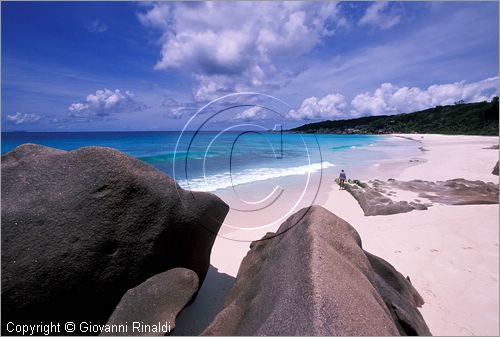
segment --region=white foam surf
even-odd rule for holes
[[[336,164],[326,161],[322,163],[315,163],[308,165],[294,167],[280,168],[261,168],[249,169],[234,173],[226,172],[219,174],[211,175],[204,177],[178,181],[179,184],[182,188],[193,191],[200,191],[211,192],[226,189],[234,186],[283,177],[298,175],[305,175],[309,173],[314,173],[327,168],[334,167]]]

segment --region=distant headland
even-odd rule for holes
[[[499,135],[499,99],[497,95],[489,102],[469,103],[457,102],[453,105],[441,106],[406,114],[373,116],[342,120],[330,120],[308,124],[289,130],[298,132],[313,133],[344,134],[377,134],[410,133],[444,134],[453,135]]]

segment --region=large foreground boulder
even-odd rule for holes
[[[320,206],[312,206],[296,213],[283,223],[276,234],[270,233],[261,240],[253,242],[239,269],[236,283],[226,298],[225,307],[202,334],[209,335],[387,335],[410,334],[429,335],[430,331],[417,308],[423,304],[423,300],[408,280],[385,261],[364,251],[358,233],[346,222]]]
[[[132,289],[129,289],[123,297],[106,324],[103,331],[100,335],[111,336],[125,336],[129,335],[140,336],[160,336],[169,335],[175,327],[175,320],[178,314],[187,304],[198,289],[198,279],[197,274],[188,269],[182,268],[175,268],[156,275]]]
[[[111,148],[85,147],[69,152],[26,143],[2,157],[1,197],[2,207],[2,318],[4,322],[83,321],[104,324],[124,293],[154,275],[177,266],[195,271],[202,283],[208,269],[211,249],[221,224],[229,207],[217,197],[208,193],[193,193],[183,190],[170,178],[158,170]]]

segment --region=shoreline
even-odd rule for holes
[[[333,187],[329,199],[324,206],[350,223],[360,234],[365,249],[385,259],[403,274],[409,277],[426,302],[420,310],[432,333],[436,335],[498,335],[499,290],[498,281],[498,243],[499,205],[441,205],[435,204],[427,210],[383,216],[365,216],[353,197]],[[498,157],[498,150],[483,149],[486,145],[492,145],[499,142],[496,137],[453,138],[437,135],[425,135],[423,142],[430,150],[422,154],[426,161],[405,168],[397,178],[401,180],[424,179],[433,181],[456,178],[463,176],[467,179],[491,181],[498,184],[498,177],[490,173]],[[490,157],[490,163],[475,172],[469,170],[471,158],[476,160],[478,156],[484,158]],[[457,156],[465,165],[452,167],[457,161]],[[443,156],[458,146],[455,155]],[[446,162],[439,166],[438,158],[447,158]],[[437,167],[441,168],[430,172],[430,167]]]
[[[477,205],[455,206],[435,204],[427,210],[416,210],[406,213],[382,216],[365,216],[357,201],[346,191],[339,191],[336,184],[326,178],[322,183],[320,196],[316,203],[324,207],[350,223],[360,233],[364,249],[385,259],[404,275],[409,277],[426,302],[420,310],[432,333],[438,335],[471,334],[498,335],[498,261],[498,217],[499,205]],[[490,173],[498,158],[498,150],[489,150],[484,148],[498,143],[498,137],[476,136],[408,135],[397,134],[391,136],[422,137],[420,144],[429,151],[421,151],[417,161],[410,161],[406,158],[391,160],[375,168],[370,166],[365,172],[374,179],[384,179],[393,178],[402,180],[423,179],[431,181],[458,178],[498,182],[498,177]],[[241,261],[249,249],[250,242],[235,241],[218,236],[213,247],[211,257],[211,268],[195,302],[179,315],[175,334],[193,334],[201,332],[205,323],[220,310],[226,294],[234,282]],[[254,231],[252,236],[259,237],[276,228],[265,228]],[[247,235],[236,229],[232,234],[241,234],[240,239]],[[482,165],[474,165],[474,161],[480,161]]]

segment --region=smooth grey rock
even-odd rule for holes
[[[409,212],[416,209],[427,209],[426,205],[416,205],[415,203],[404,201],[395,201],[384,195],[379,190],[366,186],[364,189],[357,185],[352,185],[346,184],[345,189],[357,200],[365,215],[365,216],[384,215],[388,215]]]
[[[2,315],[3,321],[27,322],[54,321],[90,321],[96,324],[104,324],[124,293],[154,275],[177,266],[195,271],[202,283],[208,269],[211,249],[229,206],[212,194],[182,190],[172,179],[153,167],[111,148],[85,147],[69,152],[32,144],[24,144],[2,157],[1,197],[2,219]]]
[[[352,184],[346,184],[345,189],[350,192],[360,205],[366,216],[383,215],[395,214],[409,212],[413,210],[427,210],[434,202],[443,204],[454,205],[489,204],[497,204],[499,195],[498,185],[491,182],[472,181],[460,178],[436,182],[419,180],[401,181],[390,179],[386,181],[381,181],[376,179],[368,181],[371,185],[359,182]],[[394,188],[418,193],[419,198],[424,198],[429,200],[430,202],[424,204],[404,201],[394,201],[390,198],[391,194],[390,191]]]
[[[175,268],[156,275],[150,278],[136,287],[128,290],[122,298],[106,324],[111,328],[118,326],[126,327],[125,330],[104,332],[100,334],[110,336],[117,335],[154,336],[161,336],[171,333],[175,327],[175,320],[180,311],[186,306],[198,289],[198,277],[196,273],[188,269],[182,268]]]
[[[225,301],[225,307],[202,334],[207,335],[387,335],[412,334],[431,335],[417,307],[423,304],[423,300],[408,280],[385,261],[364,251],[361,246],[361,239],[353,227],[343,220],[320,206],[312,206],[294,214],[282,224],[276,234],[269,233],[259,241],[255,241],[240,266],[236,282]]]

